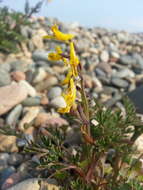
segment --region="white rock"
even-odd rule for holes
[[[45,68],[40,67],[38,70],[38,73],[33,82],[36,83],[43,81],[46,77],[47,76],[47,72],[43,69]]]
[[[101,61],[106,62],[110,61],[109,60],[109,53],[107,51],[103,51],[100,55],[100,57]]]
[[[38,107],[29,107],[28,106],[27,111],[25,115],[22,119],[19,124],[19,128],[20,130],[24,130],[24,125],[29,123],[33,121],[37,116],[40,110],[40,108]]]
[[[20,103],[24,100],[25,100],[28,94],[27,90],[24,85],[19,84],[21,83],[16,83],[14,81],[11,85],[5,86],[0,88],[0,115],[1,115],[7,112],[16,105]]]
[[[29,96],[34,97],[37,95],[35,88],[30,85],[27,81],[23,80],[22,79],[19,83],[20,85],[25,87],[27,90]]]
[[[51,105],[52,105],[57,108],[62,108],[66,107],[66,103],[63,97],[61,96],[59,96],[57,97],[53,99],[52,98]]]
[[[60,87],[56,86],[54,87],[53,87],[49,90],[48,94],[48,98],[51,99],[53,99],[59,96],[61,96],[62,90]]]

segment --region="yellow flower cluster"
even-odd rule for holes
[[[79,63],[79,60],[77,56],[76,55],[74,45],[72,41],[71,40],[73,39],[74,35],[70,34],[66,34],[61,32],[58,28],[57,25],[55,25],[51,27],[51,29],[53,33],[53,35],[49,35],[44,37],[44,39],[53,39],[66,42],[67,43],[69,43],[70,47],[70,49],[69,60],[63,56],[63,53],[61,47],[59,46],[56,47],[56,51],[51,53],[49,53],[48,58],[51,61],[62,61],[67,65],[69,66],[69,70],[67,75],[65,79],[62,82],[63,85],[68,85],[68,87],[64,93],[62,95],[65,100],[66,104],[66,107],[62,108],[60,108],[57,110],[61,113],[69,113],[72,106],[73,107],[75,105],[76,95],[76,88],[74,80],[78,75],[78,72],[77,67]]]

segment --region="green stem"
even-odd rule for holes
[[[82,77],[81,78],[81,92],[83,105],[84,111],[84,112],[85,113],[88,123],[90,118],[89,117],[89,109],[88,102],[85,91],[84,86],[84,81]],[[88,134],[89,136],[90,134],[90,128],[88,124],[88,130],[87,128]]]

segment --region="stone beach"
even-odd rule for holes
[[[33,18],[34,24],[30,27],[23,27],[21,33],[30,39],[21,43],[22,51],[16,54],[10,54],[6,56],[0,52],[0,127],[10,126],[12,130],[21,132],[21,137],[17,137],[13,135],[6,136],[0,133],[0,189],[5,190],[25,190],[41,190],[47,187],[48,190],[59,189],[56,182],[51,180],[43,181],[43,187],[39,185],[38,175],[35,171],[29,167],[29,162],[32,158],[18,152],[28,143],[34,141],[36,135],[40,127],[46,125],[68,125],[68,122],[57,112],[57,108],[65,106],[65,102],[62,96],[63,87],[59,83],[64,77],[67,71],[62,62],[56,62],[48,61],[47,57],[49,52],[51,52],[58,43],[51,40],[43,40],[42,36],[49,34],[50,26],[56,22],[59,26],[61,31],[71,33],[75,35],[74,41],[77,54],[84,68],[84,73],[85,85],[87,93],[91,98],[96,98],[106,106],[112,108],[117,107],[123,110],[122,97],[128,94],[134,102],[138,112],[142,116],[143,112],[143,108],[141,109],[140,105],[143,101],[140,97],[140,103],[135,101],[137,94],[131,94],[135,89],[142,88],[143,78],[143,34],[133,34],[123,31],[115,31],[102,28],[85,28],[76,23],[64,24],[56,19],[39,17],[40,18]],[[143,137],[141,136],[137,143],[138,150],[143,154]],[[68,46],[61,44],[65,52],[68,51]]]

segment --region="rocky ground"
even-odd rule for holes
[[[35,135],[39,128],[44,124],[59,125],[67,124],[69,123],[56,112],[57,107],[65,106],[64,100],[61,95],[62,89],[60,82],[64,77],[66,70],[61,63],[49,62],[47,59],[48,52],[54,49],[57,42],[47,40],[43,42],[42,37],[47,34],[52,23],[56,21],[63,32],[67,32],[75,34],[75,40],[76,50],[79,56],[81,62],[85,69],[84,75],[87,92],[90,96],[98,99],[108,107],[116,106],[123,110],[122,98],[125,94],[129,93],[142,85],[143,79],[143,40],[142,35],[132,34],[122,31],[115,31],[99,28],[85,28],[75,23],[70,25],[62,23],[55,19],[38,18],[34,20],[34,25],[22,28],[21,33],[30,40],[21,44],[21,52],[17,54],[4,55],[0,52],[0,127],[10,126],[14,132],[21,131],[22,136],[18,138],[13,135],[9,136],[0,133],[0,186],[2,190],[8,189],[11,190],[25,189],[30,190],[44,190],[44,188],[52,189],[53,186],[58,189],[55,181],[39,182],[38,175],[31,171],[29,159],[34,159],[24,154],[20,154],[19,150],[23,148],[28,142],[34,141]],[[143,149],[142,147],[143,140],[138,139],[138,148],[142,153]],[[67,51],[66,44],[61,44],[62,48]]]

